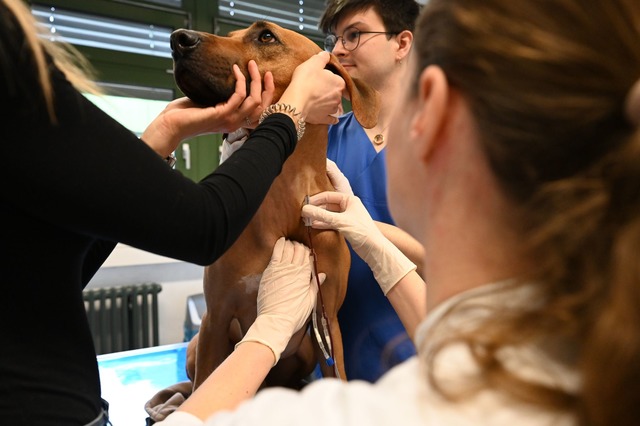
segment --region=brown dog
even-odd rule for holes
[[[300,218],[300,211],[305,195],[333,189],[326,173],[327,126],[307,124],[304,136],[298,143],[295,151],[286,162],[280,175],[274,182],[256,215],[231,248],[213,264],[205,268],[204,291],[207,306],[198,337],[194,373],[188,365],[195,389],[229,355],[256,318],[256,298],[260,278],[270,259],[273,247],[278,238],[283,237],[310,245],[308,233]],[[233,32],[227,37],[186,30],[177,30],[170,36],[175,63],[175,78],[182,91],[195,102],[205,105],[213,105],[226,100],[234,91],[235,80],[231,72],[232,64],[238,64],[249,80],[247,66],[249,60],[254,59],[262,71],[272,71],[275,83],[274,103],[278,100],[290,81],[294,68],[321,50],[314,42],[297,33],[261,20],[243,30]],[[336,314],[345,297],[350,259],[345,241],[336,231],[312,231],[312,243],[318,256],[318,271],[328,273],[322,288],[322,297],[329,321],[335,361],[340,377],[345,378],[341,335]],[[300,387],[302,380],[310,374],[319,360],[324,376],[332,376],[335,370],[327,365],[312,332],[301,330],[292,339],[282,356],[265,381],[266,386]],[[356,118],[365,127],[374,127],[379,105],[379,95],[367,86],[351,78],[333,56],[329,67],[345,79]]]

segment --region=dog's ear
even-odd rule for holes
[[[364,82],[356,78],[352,79],[348,73],[340,63],[335,55],[331,54],[331,59],[327,66],[328,69],[342,77],[345,81],[347,91],[350,97],[351,104],[354,115],[358,122],[365,128],[373,128],[376,124],[381,102],[379,93]]]

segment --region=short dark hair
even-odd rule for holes
[[[325,33],[329,33],[332,29],[342,17],[348,14],[362,12],[370,8],[374,9],[382,19],[386,31],[397,33],[408,30],[413,32],[416,20],[420,11],[420,5],[414,0],[327,0],[325,10],[319,21],[319,28]]]

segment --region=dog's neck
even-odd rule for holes
[[[328,138],[328,125],[307,124],[304,135],[298,142],[292,157],[295,156],[301,164],[305,164],[317,170],[326,170],[326,162]]]
[[[300,164],[304,164],[323,171],[326,166],[326,160],[328,140],[328,125],[307,124],[305,130],[303,137],[298,141],[296,147],[292,156],[295,156]],[[242,128],[224,136],[230,144],[231,143],[246,137],[252,132],[252,129]]]

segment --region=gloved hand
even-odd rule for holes
[[[308,205],[302,206],[302,218],[310,218],[312,227],[316,229],[336,229],[348,240],[354,250],[368,265],[371,269],[385,296],[397,282],[410,272],[416,269],[416,265],[412,262],[394,245],[385,237],[375,224],[359,198],[352,194],[347,194],[339,192],[327,191],[310,197]]]
[[[331,183],[337,191],[342,193],[347,194],[353,195],[353,191],[348,180],[338,167],[336,163],[331,160],[327,158],[326,163],[326,171]]]
[[[305,325],[316,302],[318,287],[312,272],[310,256],[310,250],[301,243],[293,242],[280,238],[275,245],[270,262],[262,276],[259,287],[257,299],[257,318],[249,329],[244,337],[236,346],[249,341],[258,342],[267,346],[273,351],[275,359],[275,366],[293,334]],[[326,278],[325,274],[319,274],[320,283]]]

